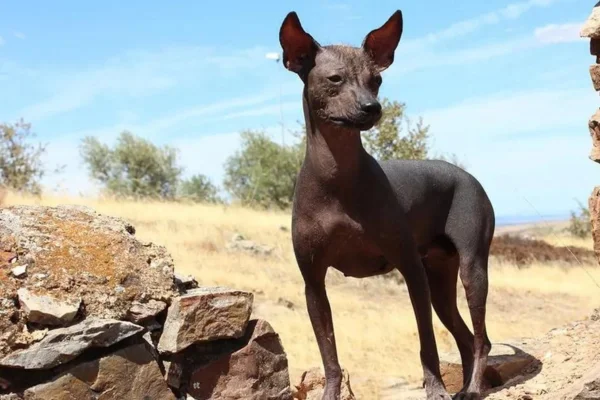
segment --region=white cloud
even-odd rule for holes
[[[55,94],[45,100],[27,107],[18,113],[34,121],[77,109],[90,103],[96,98],[105,94],[134,97],[150,95],[170,88],[187,79],[202,76],[203,71],[210,71],[212,78],[216,75],[239,74],[239,70],[246,70],[261,65],[264,61],[265,49],[259,47],[235,51],[228,53],[207,48],[195,47],[174,47],[155,52],[136,51],[111,59],[103,65],[85,70],[59,74],[59,76],[47,75],[48,89]]]
[[[496,206],[498,215],[512,215],[519,214],[532,215],[536,213],[525,199],[529,200],[541,214],[564,213],[576,206],[575,199],[585,201],[594,184],[596,165],[587,158],[591,145],[585,123],[597,105],[597,95],[587,88],[571,90],[548,89],[496,94],[467,100],[441,109],[419,112],[427,123],[431,124],[431,134],[435,139],[432,147],[435,154],[454,153],[467,164],[469,169],[483,184]]]
[[[444,29],[436,32],[431,33],[422,37],[403,41],[402,46],[408,49],[413,49],[425,47],[446,40],[462,37],[477,31],[487,26],[498,24],[504,20],[513,20],[518,18],[531,9],[537,8],[546,7],[561,0],[530,0],[522,2],[514,3],[502,8],[468,19],[455,23]]]
[[[470,99],[444,108],[419,112],[432,127],[436,141],[442,148],[452,147],[454,151],[473,143],[487,143],[491,140],[505,139],[514,140],[519,139],[519,135],[534,132],[554,132],[579,126],[583,124],[585,133],[585,123],[594,109],[597,109],[597,94],[587,88],[579,89],[544,89],[501,93]],[[457,143],[456,138],[460,138],[461,142]]]
[[[23,33],[19,31],[14,31],[13,34],[14,37],[19,39],[22,40],[26,39],[26,35]]]
[[[392,66],[390,69],[389,76],[393,76],[399,73],[406,73],[427,68],[457,65],[462,65],[504,56],[516,52],[543,46],[546,44],[536,41],[533,37],[527,36],[493,43],[489,43],[481,46],[460,49],[452,51],[439,51],[423,49],[417,53],[409,54],[402,54],[402,62]]]
[[[542,43],[550,44],[583,41],[588,40],[584,38],[579,37],[579,31],[583,23],[565,23],[563,24],[551,24],[541,27],[535,29],[534,35],[536,39]]]

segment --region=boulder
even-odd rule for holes
[[[77,299],[70,301],[59,301],[50,296],[44,295],[38,295],[32,294],[28,289],[22,288],[17,291],[20,306],[25,313],[28,322],[42,325],[53,326],[60,326],[65,325],[73,321],[79,310],[81,304],[81,300]]]
[[[37,385],[26,390],[23,397],[27,400],[106,400],[129,399],[176,400],[174,395],[167,386],[156,361],[144,344],[136,344],[117,351],[111,354],[92,361],[79,364],[49,382]]]
[[[219,287],[194,289],[175,299],[169,309],[162,334],[157,349],[162,353],[177,353],[196,343],[224,339],[240,338],[244,335],[251,313],[253,298],[251,293]]]
[[[488,357],[487,369],[484,376],[488,387],[497,387],[502,385],[513,377],[518,376],[531,364],[537,360],[529,351],[528,347],[525,343],[507,344],[493,344],[493,345]],[[440,354],[440,369],[442,374],[442,378],[449,392],[454,393],[459,392],[463,387],[462,364],[459,353]]]
[[[45,207],[41,206],[14,206],[0,209],[0,266],[9,267],[26,266],[27,274],[19,279],[4,275],[0,276],[0,331],[9,333],[0,335],[0,359],[16,348],[12,345],[23,328],[19,325],[29,322],[52,326],[71,322],[76,313],[78,318],[99,318],[125,320],[133,306],[139,304],[151,304],[151,300],[169,303],[171,298],[179,293],[174,282],[173,260],[164,247],[136,240],[134,227],[121,219],[101,215],[86,207],[72,206]],[[20,303],[21,311],[15,306]]]
[[[198,400],[260,400],[264,399],[279,400],[292,400],[292,393],[290,387],[287,359],[279,337],[268,323],[262,320],[254,320],[249,324],[245,340],[247,344],[242,348],[234,353],[225,355],[195,370],[191,375],[188,386],[188,392],[191,397]]]
[[[296,386],[296,391],[293,397],[298,400],[321,400],[323,395],[326,380],[325,377],[319,368],[315,368],[303,373],[300,384]],[[347,371],[342,370],[342,374],[341,395],[340,400],[357,400],[351,388],[349,375]]]
[[[580,36],[589,38],[596,39],[600,38],[600,7],[596,6],[593,9],[587,20],[585,22],[580,30]]]
[[[90,348],[105,348],[113,345],[142,331],[143,328],[128,322],[100,319],[89,319],[67,328],[56,329],[48,332],[43,339],[26,349],[9,354],[0,361],[0,366],[6,367],[30,369],[48,369],[72,360]]]

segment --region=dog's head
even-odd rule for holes
[[[289,70],[297,73],[305,84],[309,103],[317,118],[321,122],[354,129],[367,130],[373,127],[381,117],[381,106],[377,98],[380,86],[382,82],[381,73],[391,65],[394,59],[394,53],[401,37],[403,25],[402,13],[398,9],[385,24],[367,34],[361,47],[353,47],[337,45],[322,46],[309,34],[305,32],[295,12],[288,13],[280,29],[280,42],[283,49],[283,64]]]

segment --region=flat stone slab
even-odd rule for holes
[[[114,320],[100,319],[89,319],[70,327],[52,330],[40,341],[26,349],[9,354],[0,361],[0,366],[7,367],[29,369],[49,369],[72,360],[90,348],[105,348],[113,345],[142,331],[143,328],[132,323]]]
[[[166,384],[163,378],[157,362],[144,344],[136,344],[96,360],[79,364],[52,381],[35,386],[26,390],[24,394],[26,400],[105,400],[120,399],[177,400]]]
[[[49,296],[45,295],[35,295],[25,288],[21,288],[17,292],[20,305],[27,315],[27,321],[34,323],[51,326],[59,326],[67,324],[73,320],[80,308],[81,300],[72,302],[60,301]]]
[[[527,351],[525,344],[493,344],[492,349],[489,355],[485,377],[488,385],[492,387],[500,386],[512,378],[519,375],[528,366],[537,359]],[[456,393],[461,390],[463,386],[462,365],[459,354],[452,353],[440,355],[440,366],[443,380],[449,392]]]
[[[219,287],[201,288],[192,290],[180,297],[174,298],[169,308],[162,335],[158,344],[159,353],[177,353],[196,343],[225,339],[234,339],[241,338],[244,334],[251,314],[253,299],[253,293]]]

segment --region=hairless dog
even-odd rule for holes
[[[495,222],[493,207],[480,183],[470,174],[448,162],[399,160],[378,162],[366,152],[362,145],[360,133],[373,127],[381,118],[382,108],[377,98],[382,79],[380,74],[392,64],[403,29],[402,12],[396,11],[384,25],[368,33],[361,47],[334,45],[322,46],[304,30],[295,11],[287,15],[280,29],[284,66],[299,76],[304,83],[303,105],[307,134],[306,154],[298,176],[294,196],[292,223],[293,249],[304,281],[307,307],[324,366],[326,383],[323,400],[338,400],[340,395],[341,369],[338,359],[331,311],[325,287],[325,276],[330,265],[348,276],[361,278],[387,273],[397,268],[404,277],[416,318],[420,343],[420,355],[428,400],[451,399],[441,379],[438,354],[432,322],[432,305],[440,319],[456,340],[462,358],[464,386],[454,399],[480,399],[488,355],[491,348],[485,325],[486,302],[488,291],[488,258]],[[465,289],[473,326],[473,335],[459,314],[456,297],[457,280],[459,274]]]

